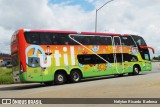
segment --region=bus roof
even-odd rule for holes
[[[77,34],[77,32],[75,31],[71,31],[59,30],[25,30],[24,28],[24,31],[33,32],[50,32],[54,33],[52,32],[57,33],[64,33],[73,34]]]
[[[99,32],[81,32],[78,34],[86,35],[98,35],[111,36],[127,36],[131,34],[125,34],[113,33]],[[27,31],[30,32],[46,32],[59,33],[64,33],[73,34],[77,34],[79,33],[75,31],[59,30],[38,30],[26,29],[22,29],[27,32]]]
[[[110,33],[98,32],[81,32],[81,34],[86,35],[99,35],[112,36],[128,36],[130,34],[122,34],[114,33]]]

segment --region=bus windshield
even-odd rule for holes
[[[132,36],[134,40],[138,46],[147,46],[147,45],[143,38],[139,36],[132,35]]]

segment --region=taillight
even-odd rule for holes
[[[23,73],[24,71],[22,64],[20,66],[20,73]]]

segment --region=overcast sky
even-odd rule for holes
[[[45,29],[68,30],[72,30],[80,32],[83,31],[94,31],[95,29],[94,24],[95,26],[95,10],[100,7],[109,0],[0,0],[0,52],[10,53],[10,42],[11,36],[16,30],[20,28],[33,29]],[[109,32],[127,34],[125,33],[132,34],[141,35],[146,41],[148,45],[155,48],[156,55],[160,55],[160,0],[114,0],[108,4],[98,11],[98,21],[97,30],[100,32]]]

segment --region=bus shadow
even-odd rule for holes
[[[107,79],[111,79],[116,78],[114,79],[118,78],[116,79],[121,78],[127,78],[132,76],[136,76],[147,75],[145,74],[141,74],[137,75],[129,75],[117,76],[113,75],[107,76],[102,76],[98,77],[88,78],[81,80],[81,82],[85,82],[94,81]]]
[[[19,84],[19,86],[14,86],[4,87],[0,88],[0,91],[5,91],[18,90],[23,90],[36,88],[45,87],[43,86],[45,85],[41,84],[37,83],[39,84],[26,84],[22,85],[24,84]]]
[[[35,84],[29,83],[27,84],[19,84],[19,86],[14,86],[2,87],[1,86],[0,91],[4,91],[19,90],[24,90],[38,88],[45,87],[58,86],[62,86],[60,85],[54,85],[56,84],[48,86],[47,86],[43,84],[37,83],[38,84],[33,83]],[[105,76],[95,77],[82,79],[81,82],[78,83],[81,83],[86,82],[90,82],[94,81],[107,79],[120,78],[126,78],[132,76],[136,76],[147,75],[145,74],[141,74],[137,75],[130,75],[116,76],[115,75]],[[67,82],[69,83],[63,84],[66,85],[73,84],[77,84],[77,83],[73,83]]]

